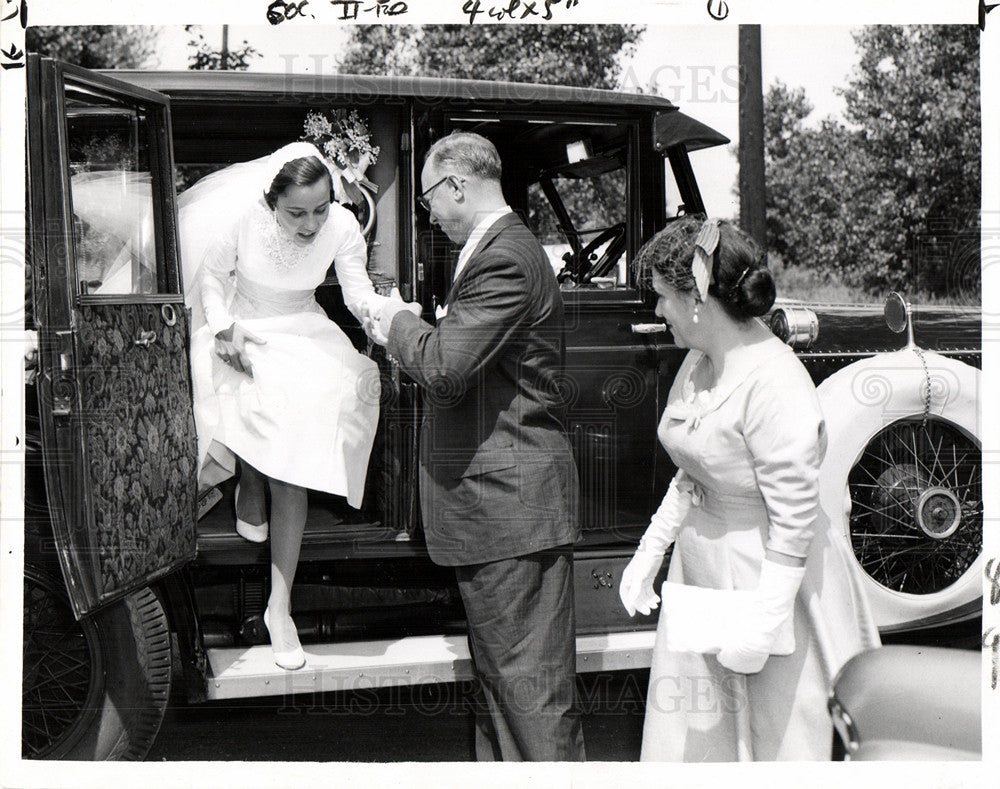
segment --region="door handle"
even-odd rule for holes
[[[157,336],[155,331],[150,331],[140,330],[138,338],[133,341],[136,346],[142,346],[147,348],[155,341]]]
[[[667,325],[664,323],[638,323],[636,324],[631,324],[631,332],[637,334],[650,334],[665,333],[667,330]]]

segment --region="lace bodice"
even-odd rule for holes
[[[252,307],[257,295],[269,291],[273,298],[268,298],[267,313],[274,314],[274,304],[288,303],[288,311],[301,311],[304,295],[308,296],[324,279],[332,261],[335,265],[345,302],[356,314],[360,305],[374,302],[384,297],[377,296],[366,271],[366,245],[354,216],[339,204],[331,204],[328,218],[309,245],[299,245],[280,227],[273,212],[260,200],[209,248],[199,273],[201,301],[206,319],[214,333],[226,328],[238,317],[253,313]],[[237,297],[234,310],[234,283]],[[306,298],[306,302],[314,306],[314,300]]]

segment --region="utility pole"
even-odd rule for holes
[[[762,245],[766,245],[765,181],[763,131],[763,97],[761,63],[761,34],[759,25],[740,25],[738,35],[738,53],[740,77],[739,90],[739,171],[740,223],[743,229]]]
[[[222,35],[221,58],[220,68],[224,70],[228,69],[229,50],[228,39],[229,34],[228,25],[222,25]]]

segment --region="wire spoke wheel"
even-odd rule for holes
[[[170,631],[158,596],[147,586],[76,621],[61,581],[30,566],[25,568],[24,591],[22,704],[22,759],[135,760],[145,757],[158,731],[169,696],[171,675]]]
[[[64,593],[49,579],[27,571],[24,581],[23,663],[22,686],[22,758],[46,758],[56,745],[72,738],[73,729],[85,725],[101,694],[103,686],[101,657],[96,630],[90,620],[76,621]]]
[[[849,530],[852,548],[861,567],[877,583],[892,591],[925,596],[946,589],[961,578],[981,554],[983,519],[981,448],[977,440],[955,425],[942,419],[910,418],[894,422],[871,437],[848,476],[851,507]]]

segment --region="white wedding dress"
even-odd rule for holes
[[[352,507],[360,507],[379,408],[379,375],[375,363],[357,351],[342,330],[327,317],[314,295],[333,260],[346,305],[354,312],[385,297],[377,296],[365,270],[366,246],[354,215],[334,202],[326,221],[310,245],[297,245],[280,226],[262,198],[245,211],[237,223],[207,244],[200,261],[184,260],[185,268],[198,267],[187,288],[193,315],[191,356],[195,415],[198,439],[200,485],[214,485],[235,473],[235,454],[272,478],[317,490],[345,496]],[[222,363],[214,351],[214,335],[234,322],[266,342],[262,344],[247,343],[246,352],[252,365],[252,378]],[[185,235],[205,234],[195,226],[207,218],[191,216],[187,222],[181,195],[180,234],[185,255]]]

